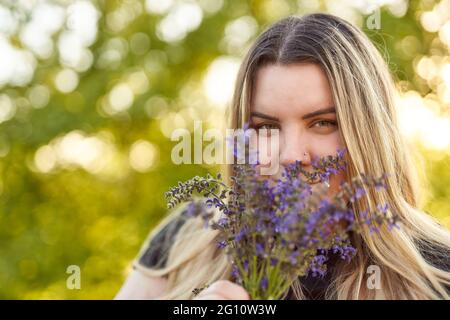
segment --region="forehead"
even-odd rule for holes
[[[273,64],[262,67],[257,72],[253,90],[251,110],[255,111],[275,113],[281,116],[284,112],[290,115],[294,112],[301,114],[314,111],[319,108],[334,106],[331,89],[325,73],[319,65],[314,63],[296,63],[298,64],[280,65]]]

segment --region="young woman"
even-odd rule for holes
[[[327,14],[312,14],[301,17],[288,17],[272,25],[260,35],[246,56],[240,69],[230,113],[230,128],[242,128],[247,121],[255,128],[278,128],[280,135],[280,161],[282,166],[300,159],[307,170],[313,157],[334,154],[339,146],[347,149],[347,171],[332,178],[329,189],[331,194],[336,193],[340,182],[363,173],[378,176],[390,172],[387,189],[382,192],[369,192],[366,200],[354,203],[353,208],[357,219],[359,213],[380,203],[388,202],[392,211],[400,217],[401,228],[390,231],[384,228],[377,236],[367,234],[353,235],[352,242],[357,249],[357,254],[350,263],[330,257],[328,277],[323,278],[302,277],[295,281],[286,297],[290,299],[448,299],[450,282],[450,232],[418,208],[418,185],[411,157],[399,132],[394,101],[394,84],[385,62],[374,46],[362,32],[344,20]],[[169,215],[151,234],[134,263],[134,268],[116,298],[123,299],[249,299],[245,289],[229,281],[230,266],[224,253],[216,244],[217,231],[204,229],[201,222],[196,220],[183,220],[180,215],[182,207]],[[379,267],[380,284],[375,288],[367,285],[368,269],[372,264]],[[195,297],[192,290],[206,284],[212,284]]]

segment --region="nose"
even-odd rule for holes
[[[309,146],[307,142],[302,136],[304,136],[298,131],[290,132],[286,132],[282,135],[280,143],[280,164],[284,167],[298,160],[302,162],[302,167],[307,167],[311,165],[311,157],[312,157]]]

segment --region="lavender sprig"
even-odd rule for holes
[[[234,165],[230,186],[224,183],[220,175],[215,178],[208,174],[205,178],[198,176],[169,190],[166,194],[169,208],[184,201],[190,201],[184,215],[191,217],[203,217],[206,226],[219,230],[218,247],[226,250],[232,265],[232,277],[238,283],[244,286],[253,299],[280,299],[285,294],[294,280],[300,276],[307,275],[323,277],[327,271],[328,254],[336,254],[346,261],[350,261],[357,252],[349,240],[349,231],[360,232],[367,226],[372,233],[378,232],[381,225],[386,223],[390,229],[397,226],[395,217],[388,214],[388,204],[379,204],[376,212],[362,212],[358,220],[348,205],[365,196],[370,187],[378,191],[387,187],[387,174],[378,178],[362,175],[352,179],[351,183],[343,183],[339,192],[332,199],[328,199],[326,186],[331,176],[345,169],[344,150],[338,150],[337,155],[316,159],[312,162],[313,172],[308,172],[303,169],[300,160],[286,167],[278,180],[258,175],[258,165]],[[221,217],[214,221],[213,207],[222,212]],[[309,183],[319,181],[318,191],[313,191]],[[202,196],[201,200],[193,200],[194,191]]]

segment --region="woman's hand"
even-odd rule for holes
[[[244,288],[230,281],[226,280],[220,280],[213,283],[208,287],[200,292],[193,300],[250,300],[249,294],[247,292]]]

